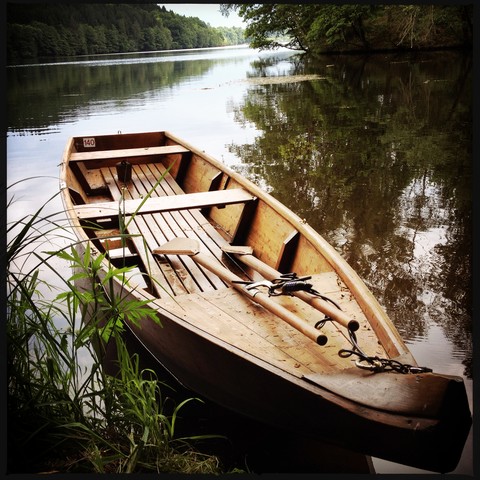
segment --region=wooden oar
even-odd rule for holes
[[[305,291],[296,291],[291,293],[299,298],[351,331],[355,331],[359,329],[359,323],[351,318],[332,304]],[[232,254],[238,259],[246,265],[252,268],[263,276],[266,280],[273,280],[280,277],[281,273],[276,270],[255,257],[252,253],[252,248],[247,246],[226,246],[221,249],[227,253]]]
[[[153,254],[174,255],[188,255],[196,262],[212,272],[253,301],[261,305],[266,309],[288,323],[302,333],[320,345],[325,345],[327,342],[327,337],[319,333],[317,329],[307,323],[302,319],[272,299],[266,294],[256,289],[247,289],[244,284],[235,282],[242,282],[242,279],[219,263],[218,259],[200,252],[198,241],[194,239],[178,237],[157,248],[152,251]]]

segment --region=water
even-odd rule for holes
[[[27,177],[41,177],[14,185],[6,197],[17,199],[8,210],[8,222],[33,212],[58,191],[58,168],[68,136],[169,130],[247,176],[291,208],[326,237],[364,279],[390,315],[420,365],[465,378],[472,412],[472,292],[471,285],[472,213],[471,194],[472,138],[471,57],[452,52],[413,55],[338,56],[306,61],[287,50],[260,52],[244,48],[82,57],[7,67],[7,183],[11,185]],[[418,470],[373,459],[377,473],[414,473]],[[472,440],[470,435],[456,473],[472,474]],[[62,211],[58,196],[46,207],[46,213]],[[60,264],[56,267],[68,274],[67,267]]]

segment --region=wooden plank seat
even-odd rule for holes
[[[178,145],[171,145],[167,146],[149,147],[141,148],[121,149],[80,152],[72,153],[69,160],[75,162],[81,161],[98,160],[102,160],[116,158],[121,159],[154,155],[163,155],[180,154],[189,152],[188,148]]]
[[[203,248],[220,259],[222,255],[221,247],[227,242],[200,212],[201,204],[184,200],[183,208],[148,210],[126,218],[127,232],[132,235],[131,240],[151,279],[151,287],[159,297],[176,296],[188,293],[201,293],[226,288],[226,283],[214,274],[196,264],[191,258],[183,256],[164,258],[151,255],[153,249],[177,236],[191,236],[203,242]],[[142,202],[138,197],[150,193],[149,201],[157,208],[160,202],[170,202],[183,197],[192,199],[199,194],[185,194],[162,164],[134,165],[132,169],[132,181],[122,190],[123,184],[119,183],[116,177],[114,167],[103,167],[101,171],[114,202],[107,202],[115,208],[115,214],[118,214],[118,200],[124,196],[126,202]],[[210,203],[221,196],[220,204],[225,204],[225,191],[232,201],[249,201],[255,198],[243,190],[237,192],[230,190],[207,192],[201,194]]]
[[[95,203],[75,206],[76,213],[80,219],[98,219],[108,217],[119,214],[119,208],[126,215],[140,214],[182,210],[196,208],[202,208],[215,206],[220,208],[227,205],[239,203],[243,203],[255,200],[255,197],[244,190],[239,188],[215,191],[203,192],[168,196],[150,197],[146,199],[127,199],[119,205],[118,201]]]

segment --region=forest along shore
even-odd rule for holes
[[[471,49],[473,41],[473,5],[336,5],[312,4],[218,4],[221,11],[227,16],[233,10],[245,21],[246,28],[232,27],[212,27],[197,17],[188,17],[177,14],[158,4],[83,4],[53,5],[8,3],[7,8],[7,63],[11,64],[40,57],[49,57],[174,50],[239,45],[248,43],[251,48],[265,50],[283,47],[314,55],[329,53],[394,51],[415,51],[428,49],[451,48]]]

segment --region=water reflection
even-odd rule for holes
[[[321,78],[304,82],[259,84],[249,88],[243,100],[234,109],[236,121],[242,124],[252,124],[261,132],[251,144],[232,143],[229,149],[242,159],[241,171],[255,182],[266,184],[273,194],[305,219],[334,245],[367,283],[387,309],[403,337],[407,340],[425,336],[431,321],[441,326],[445,335],[465,356],[465,375],[471,377],[472,359],[471,218],[471,58],[443,52],[417,56],[327,57],[318,60],[286,62],[274,58],[255,62],[250,76],[318,74]]]
[[[106,58],[84,59],[77,61],[26,65],[7,68],[7,78],[8,88],[7,107],[9,122],[9,129],[13,132],[20,132],[26,129],[30,132],[53,133],[55,125],[75,121],[80,117],[117,109],[119,111],[137,105],[140,97],[144,103],[167,99],[172,89],[201,77],[214,67],[225,63],[232,64],[232,60],[226,50],[219,50],[212,55],[190,54],[161,54],[143,55],[132,59],[117,55]]]

